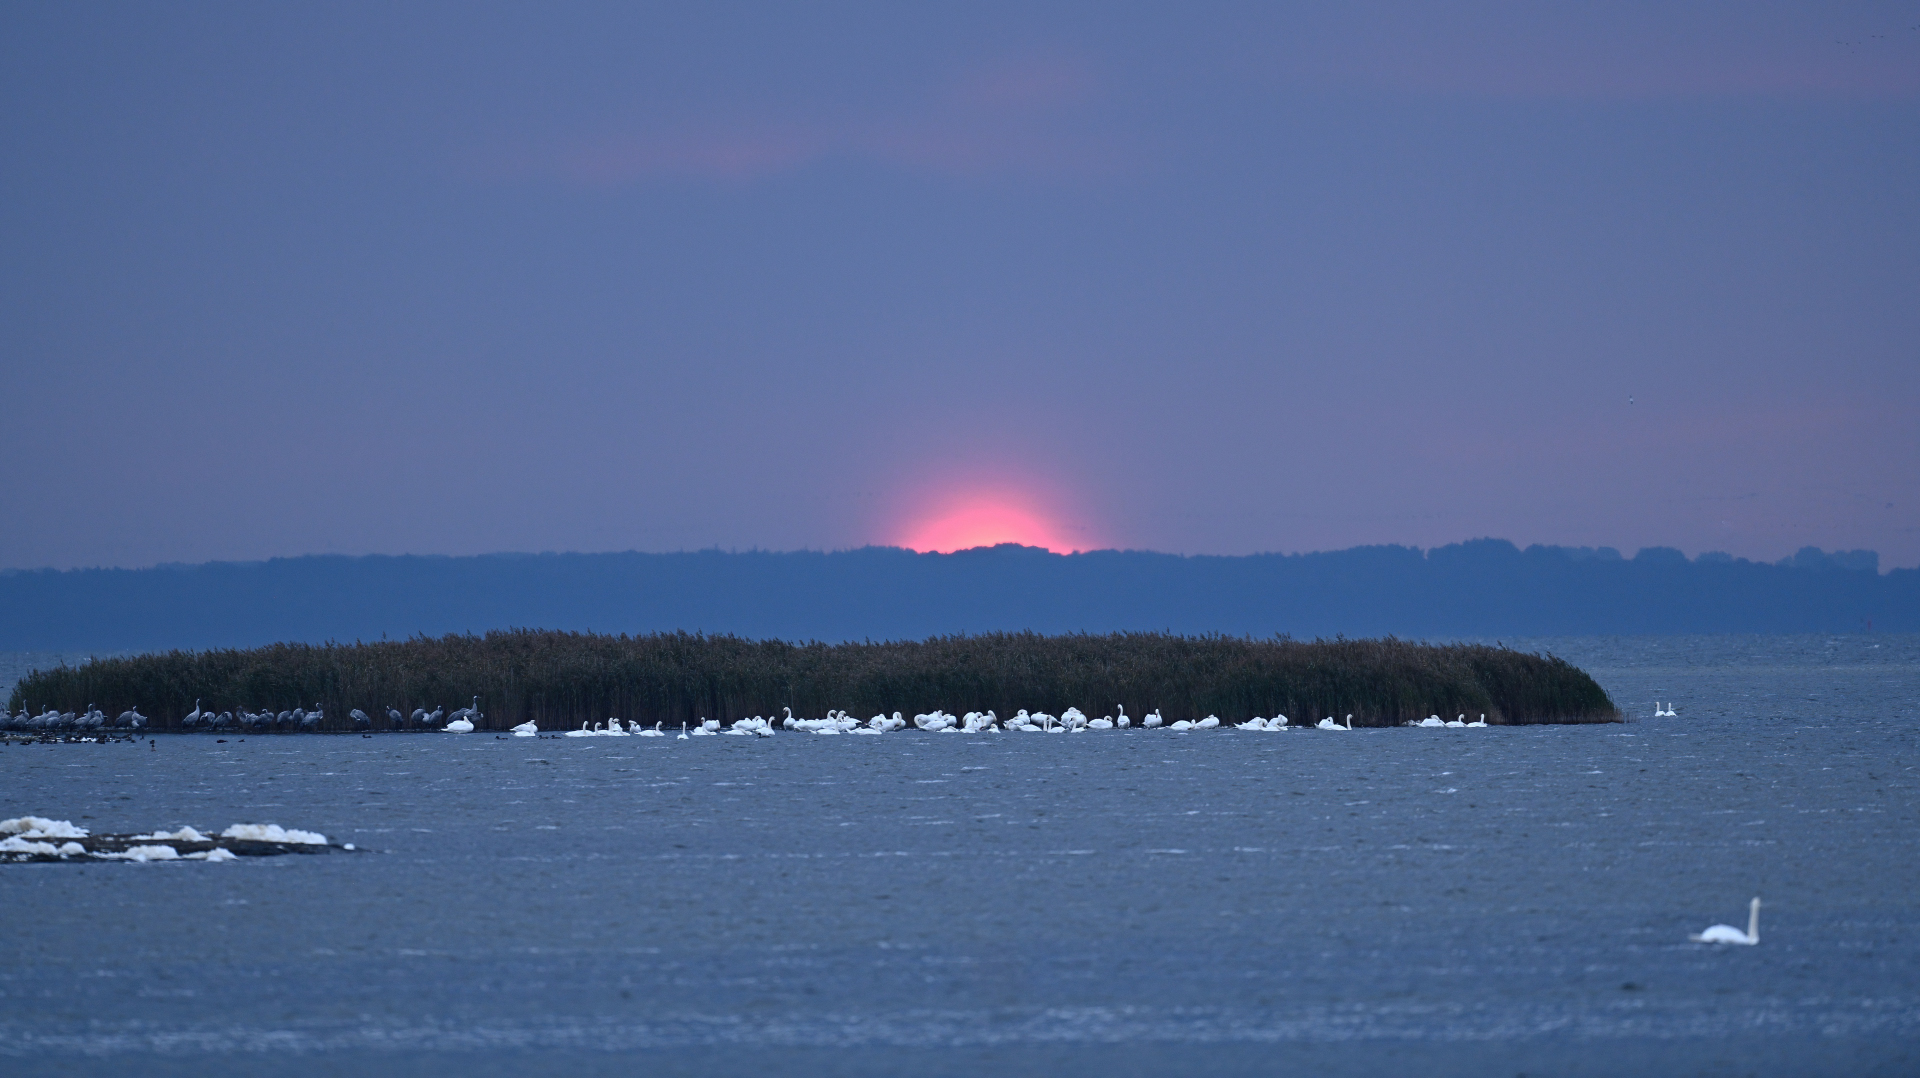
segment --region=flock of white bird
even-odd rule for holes
[[[1120,705],[1117,716],[1090,719],[1077,708],[1069,708],[1059,716],[1022,709],[1004,720],[992,710],[955,716],[939,710],[913,716],[911,723],[899,713],[876,715],[863,722],[842,711],[832,711],[823,719],[796,718],[789,707],[781,718],[754,717],[740,719],[729,725],[709,719],[696,724],[683,723],[677,734],[663,729],[663,722],[649,727],[612,718],[563,733],[565,737],[637,736],[682,738],[719,735],[772,737],[780,730],[819,735],[881,735],[911,727],[929,733],[997,733],[1005,731],[1063,733],[1128,729],[1135,724]],[[1352,731],[1352,714],[1348,714],[1343,722],[1327,717],[1310,726],[1293,725],[1287,716],[1253,717],[1245,722],[1225,724],[1216,716],[1165,723],[1157,709],[1139,720],[1138,727],[1178,732],[1222,728],[1263,732],[1279,732],[1306,729]],[[1484,714],[1472,722],[1463,714],[1448,722],[1435,715],[1405,725],[1416,727],[1487,728]],[[541,733],[536,722],[530,721],[511,728],[516,737],[535,737]],[[463,717],[443,727],[448,732],[472,732],[474,724]]]
[[[1091,720],[1075,707],[1058,716],[1023,709],[1011,718],[1000,719],[993,710],[956,716],[939,711],[914,716],[910,724],[921,731],[949,733],[1022,732],[1072,733],[1130,728],[1134,723],[1121,706],[1116,715]],[[312,710],[213,713],[202,710],[197,699],[195,709],[181,720],[183,730],[318,729],[325,715],[319,704]],[[23,709],[17,717],[0,712],[0,729],[47,731],[100,729],[104,727],[144,728],[149,720],[133,709],[112,720],[92,707],[84,714],[46,712],[32,717]],[[795,718],[788,707],[776,726],[786,730],[826,735],[845,734],[877,735],[907,728],[909,722],[899,713],[876,715],[863,723],[840,710],[820,719]],[[409,717],[391,706],[386,709],[391,728],[435,729],[458,733],[473,732],[484,715],[475,697],[472,706],[452,711],[415,709]],[[741,736],[774,736],[777,720],[756,717],[739,720],[724,729],[718,720],[703,720],[696,728],[684,723],[678,737],[726,734]],[[1353,730],[1351,713],[1341,722],[1329,716],[1309,726],[1293,725],[1287,716],[1254,717],[1244,722],[1225,724],[1232,729],[1269,732],[1313,729],[1334,731]],[[652,728],[614,718],[567,732],[564,736],[669,736],[657,722]],[[1216,716],[1165,723],[1157,709],[1138,721],[1139,728],[1179,731],[1220,728],[1224,722]],[[1404,724],[1413,727],[1486,728],[1485,714],[1472,722],[1462,713],[1449,722],[1436,715]],[[349,713],[356,730],[370,731],[374,720],[357,707]],[[536,736],[540,730],[530,722],[511,728],[517,736]],[[1676,717],[1673,703],[1656,703],[1655,717]]]

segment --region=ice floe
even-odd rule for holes
[[[177,851],[170,845],[142,845],[132,847],[122,852],[100,853],[93,855],[102,858],[133,861],[143,863],[151,861],[172,860],[181,859]]]
[[[294,844],[327,844],[326,836],[319,833],[301,830],[285,829],[276,824],[233,824],[220,833],[220,837],[239,840]]]
[[[76,855],[86,855],[86,849],[76,842],[68,841],[56,847],[53,843],[27,839],[16,835],[0,841],[0,854],[14,854],[30,856],[57,856],[63,858]]]
[[[85,838],[90,833],[86,829],[77,827],[69,821],[51,819],[34,816],[26,816],[0,821],[0,834],[15,835],[25,839],[50,838]]]
[[[145,837],[153,839],[168,839],[189,842],[203,842],[210,841],[209,837],[189,826],[173,832],[168,832],[157,830]]]
[[[233,861],[239,856],[268,856],[291,853],[328,853],[336,850],[355,852],[355,845],[333,846],[323,834],[271,824],[235,824],[213,837],[192,827],[127,834],[94,834],[67,821],[28,815],[0,822],[0,863],[61,860],[116,861],[140,863],[195,860],[213,862]]]

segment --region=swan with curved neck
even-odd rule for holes
[[[1724,924],[1713,925],[1701,933],[1689,935],[1690,940],[1703,943],[1724,944],[1758,945],[1758,922],[1761,900],[1756,897],[1751,900],[1750,907],[1749,925],[1745,933],[1735,927]]]

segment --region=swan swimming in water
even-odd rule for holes
[[[1758,920],[1761,900],[1757,896],[1751,900],[1748,930],[1743,933],[1739,928],[1724,924],[1715,924],[1699,934],[1690,934],[1689,939],[1695,942],[1725,944],[1758,945]]]
[[[530,720],[511,728],[511,733],[517,737],[535,737],[538,733],[538,728],[535,721]]]
[[[1482,713],[1478,721],[1464,724],[1468,727],[1473,728],[1483,728],[1488,726],[1484,713]]]
[[[474,723],[469,719],[462,717],[449,722],[444,728],[444,732],[466,733],[474,730]]]
[[[1130,727],[1131,723],[1131,719],[1126,715],[1123,704],[1117,706],[1118,715],[1115,721],[1118,728],[1125,729]]]
[[[1447,722],[1445,725],[1452,728],[1462,728],[1467,725],[1464,714],[1460,714],[1455,720]]]
[[[1145,716],[1142,722],[1143,727],[1148,728],[1156,728],[1162,725],[1163,720],[1157,708],[1146,716]]]

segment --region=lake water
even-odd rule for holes
[[[1913,1074],[1920,1064],[1920,636],[1508,640],[1562,654],[1592,672],[1634,716],[1672,699],[1679,716],[1600,726],[1261,734],[1226,731],[772,738],[497,740],[491,735],[290,736],[0,748],[1,813],[66,817],[101,832],[268,821],[315,830],[378,852],[188,864],[0,866],[0,1065],[10,1074],[518,1074],[1423,1074]],[[1760,946],[1712,948],[1686,941],[1714,921],[1742,924],[1750,897],[1764,898]]]

